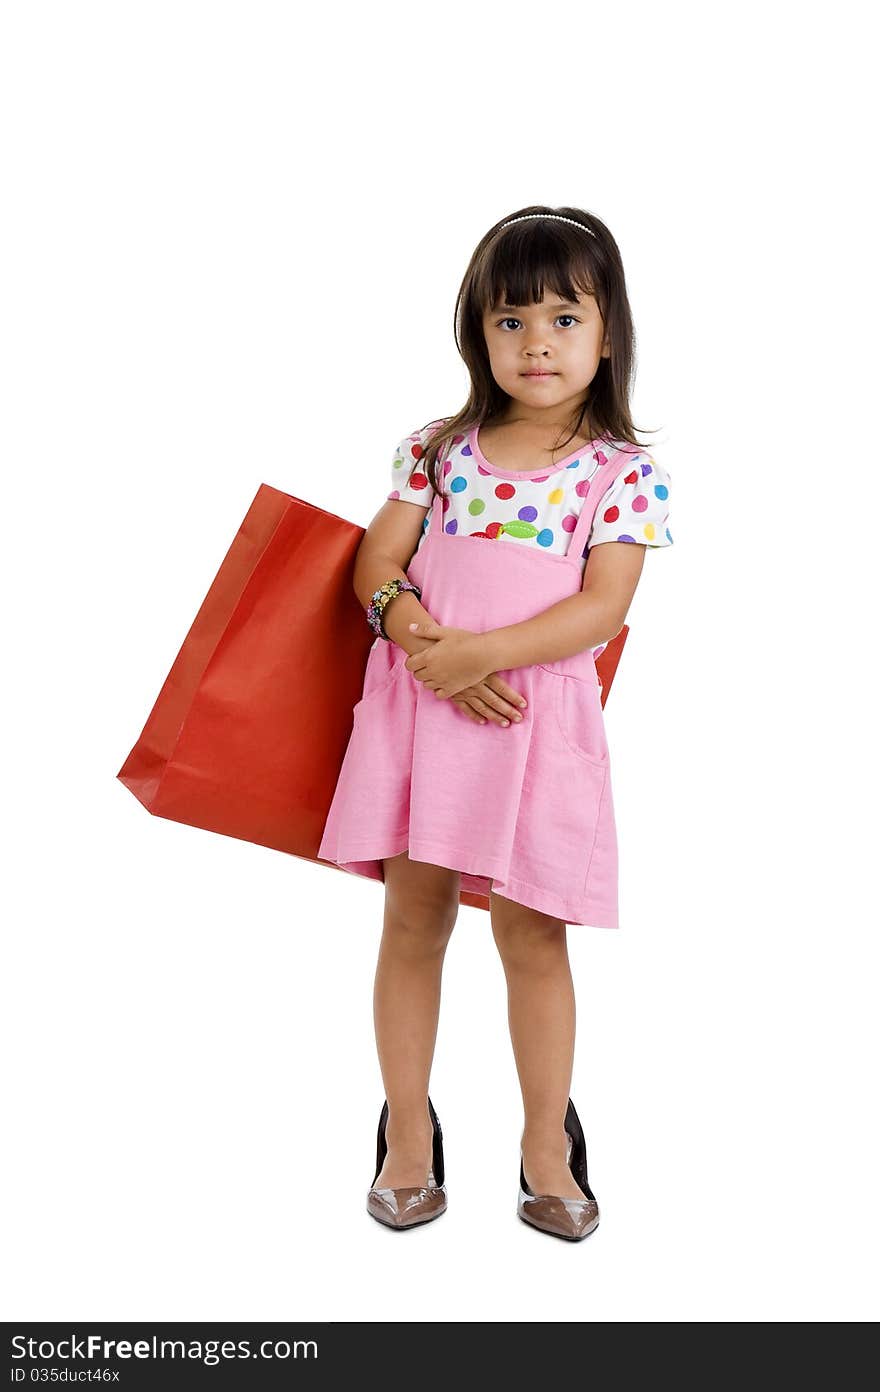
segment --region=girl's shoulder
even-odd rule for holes
[[[621,461],[621,466],[609,491],[634,486],[649,488],[657,487],[664,499],[668,494],[672,476],[670,470],[646,447],[634,446],[628,442],[614,441],[605,449],[609,458],[612,450],[618,454]]]
[[[429,443],[432,436],[436,431],[446,425],[452,416],[433,420],[415,430],[408,435],[399,443],[398,448],[404,448],[415,452],[417,458],[419,449],[423,452]]]
[[[435,431],[445,425],[452,416],[433,420],[415,430],[398,441],[393,453],[390,476],[391,490],[386,497],[390,500],[409,501],[426,508],[431,504],[430,482],[420,463]]]
[[[669,526],[672,473],[650,452],[644,448],[618,442],[616,446],[625,459],[614,480],[601,497],[597,506],[590,542],[591,546],[606,541],[638,542],[653,547],[665,547],[674,543]]]

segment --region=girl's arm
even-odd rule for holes
[[[622,629],[640,577],[647,547],[643,543],[609,542],[597,543],[590,549],[581,593],[567,597],[530,619],[486,632],[487,658],[494,671],[557,661],[611,641]]]
[[[355,562],[353,584],[358,599],[366,611],[372,595],[383,583],[394,578],[407,579],[406,570],[417,547],[426,510],[404,501],[387,501],[368,527],[361,542]],[[387,606],[383,615],[384,628],[390,639],[411,655],[425,644],[408,631],[409,622],[429,622],[432,616],[411,591],[405,591],[396,596]]]

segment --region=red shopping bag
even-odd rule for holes
[[[314,860],[352,726],[351,709],[361,695],[367,657],[374,637],[352,586],[354,560],[365,529],[264,483],[259,489],[181,647],[140,736],[117,776],[151,813]]]
[[[155,815],[279,850],[337,869],[341,868],[316,856],[352,728],[352,708],[362,695],[365,667],[374,636],[352,586],[354,562],[365,529],[264,483],[259,489],[186,636],[140,736],[116,777]],[[626,624],[596,661],[604,706],[628,630]]]
[[[621,629],[615,637],[607,642],[606,646],[595,662],[597,674],[601,690],[601,704],[604,709],[614,676],[620,660],[629,630],[629,626],[625,622]]]

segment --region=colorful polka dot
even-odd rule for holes
[[[544,474],[503,477],[503,473],[483,466],[474,456],[467,436],[459,434],[445,450],[438,467],[438,479],[443,485],[441,530],[450,537],[473,537],[534,548],[564,556],[595,485],[596,475],[609,458],[601,448],[575,457],[567,465]],[[672,533],[666,524],[668,515],[669,477],[646,453],[629,453],[625,467],[600,501],[578,563],[584,564],[593,544],[610,541],[659,547],[672,544]],[[424,509],[419,545],[431,526],[431,483],[423,463],[429,438],[417,432],[399,444],[392,462],[392,487],[387,499],[419,502]],[[634,533],[616,530],[629,521]],[[606,645],[592,650],[598,655]]]

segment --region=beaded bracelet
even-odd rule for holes
[[[411,591],[415,593],[417,598],[421,600],[421,588],[407,580],[395,578],[381,585],[373,594],[366,611],[368,621],[371,627],[378,636],[389,641],[388,636],[384,629],[383,615],[385,607],[398,594],[405,591]]]

